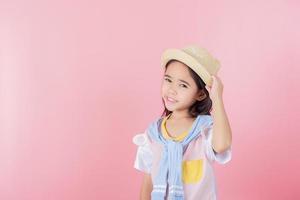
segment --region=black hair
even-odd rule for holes
[[[189,114],[193,117],[197,117],[199,115],[210,115],[210,113],[212,106],[212,102],[209,96],[209,94],[206,88],[205,87],[206,84],[204,82],[197,73],[196,73],[189,67],[184,63],[183,64],[187,66],[188,69],[191,76],[197,85],[198,91],[202,90],[205,92],[206,96],[203,100],[199,101],[197,100],[194,104],[190,106],[189,110]],[[164,107],[164,110],[161,116],[163,116],[161,117],[167,116],[173,112],[171,111],[169,111],[166,107],[164,103],[164,100],[162,99]],[[168,62],[165,67],[165,71],[166,71],[168,66],[170,63],[175,61],[180,62],[182,63],[183,62],[173,59],[169,61]]]

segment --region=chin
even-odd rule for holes
[[[175,110],[171,108],[165,106],[166,109],[171,112]]]

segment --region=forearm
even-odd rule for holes
[[[140,196],[140,200],[151,200],[151,192],[147,191],[141,191]]]
[[[151,198],[151,192],[153,188],[151,179],[151,175],[149,174],[145,174],[144,176],[142,185],[140,195],[140,200],[150,200]]]
[[[212,115],[214,123],[213,123],[212,144],[213,148],[216,152],[220,153],[226,150],[231,146],[232,138],[231,128],[229,122],[224,106],[223,100],[220,98],[214,101],[213,100],[213,104]]]

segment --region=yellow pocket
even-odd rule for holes
[[[196,183],[202,178],[203,174],[203,159],[199,159],[201,160],[193,160],[183,161],[182,164],[182,178],[184,183],[188,184],[192,183]]]

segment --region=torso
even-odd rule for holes
[[[205,131],[200,136],[191,141],[188,145],[183,155],[182,160],[182,177],[184,193],[184,198],[187,200],[201,199],[210,200],[216,200],[216,195],[215,180],[213,168],[210,161],[207,159],[205,146]],[[180,135],[184,135],[183,132],[187,132],[191,127],[195,119],[190,118],[186,120],[173,120],[169,119],[165,121],[165,130],[162,126],[164,121],[159,125],[163,135],[167,128],[168,133],[172,136]],[[149,137],[150,144],[150,148],[153,154],[153,160],[152,164],[151,173],[152,181],[156,177],[159,171],[159,165],[164,147],[162,144],[154,140]],[[168,200],[168,195],[164,198]],[[198,126],[202,126],[202,124],[198,124]],[[204,131],[207,129],[201,129]]]

